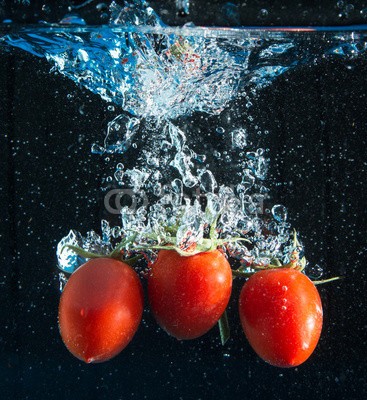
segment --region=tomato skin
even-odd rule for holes
[[[239,300],[239,311],[242,327],[250,344],[258,355],[267,362],[277,367],[294,367],[303,363],[313,352],[318,342],[322,328],[323,315],[321,299],[315,286],[306,275],[291,268],[280,268],[278,269],[264,270],[256,273],[247,280],[242,289]]]
[[[61,336],[68,350],[79,359],[88,363],[94,363],[106,361],[117,355],[130,342],[138,328],[143,313],[143,291],[141,283],[137,274],[131,267],[124,263],[116,260],[105,258],[89,260],[71,275],[62,293],[59,306],[59,327]]]
[[[159,325],[168,333],[178,339],[194,339],[201,336],[210,330],[217,322],[227,307],[232,287],[232,273],[229,263],[223,254],[217,250],[209,252],[205,252],[190,256],[181,256],[176,251],[168,250],[161,250],[156,261],[152,266],[148,279],[148,295],[152,311]]]

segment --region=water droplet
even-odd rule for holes
[[[284,285],[283,287],[282,285],[282,291],[286,292],[287,290],[288,292],[288,287]],[[284,300],[286,300],[285,298]]]
[[[266,19],[268,17],[269,13],[270,12],[266,9],[262,9],[259,11],[258,18],[261,19]]]
[[[200,183],[200,188],[206,192],[212,192],[212,194],[217,187],[218,186],[215,178],[213,174],[210,170],[205,170],[204,172],[199,175]]]
[[[276,221],[281,222],[285,222],[287,219],[287,208],[282,205],[274,205],[271,211],[273,216]]]
[[[124,171],[121,169],[117,169],[114,174],[114,176],[117,182],[122,182],[124,177]]]
[[[354,10],[354,5],[352,4],[347,4],[345,7],[345,12],[349,14],[350,13]]]
[[[322,277],[323,273],[323,268],[318,264],[314,264],[316,265],[311,265],[307,266],[307,274],[310,278],[315,279],[319,279]]]
[[[364,8],[360,10],[360,12],[361,16],[365,19],[367,19],[367,8]]]
[[[219,135],[223,135],[225,133],[225,129],[222,127],[218,127],[217,126],[216,131]]]
[[[51,8],[46,4],[42,5],[42,11],[47,14],[49,14],[51,12]]]

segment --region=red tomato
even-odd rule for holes
[[[310,279],[300,272],[289,268],[281,268],[257,272],[249,278],[242,288],[239,301],[239,312],[243,329],[252,347],[259,356],[270,364],[280,367],[295,367],[304,362],[313,352],[318,342],[321,333],[323,317],[322,305],[318,291]]]
[[[151,308],[156,319],[160,326],[170,334],[178,339],[192,339],[202,336],[214,326],[226,309],[230,297],[232,286],[232,274],[230,266],[224,255],[218,250],[200,253],[192,256],[180,256],[176,251],[168,250],[162,250],[152,267],[148,279],[148,292]]]
[[[59,325],[61,336],[66,346],[74,356],[88,363],[106,361],[117,355],[130,342],[138,327],[141,320],[143,308],[143,291],[139,278],[134,270],[126,264],[116,260],[104,258],[90,260],[73,273],[67,283],[61,296],[59,308]]]

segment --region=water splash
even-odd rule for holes
[[[216,236],[223,240],[235,237],[245,237],[251,240],[251,245],[240,242],[226,244],[225,249],[228,255],[244,266],[269,264],[274,257],[286,263],[292,246],[289,240],[288,211],[283,205],[274,205],[268,214],[263,204],[268,192],[266,181],[269,162],[266,151],[258,145],[243,118],[232,122],[228,109],[243,113],[251,123],[252,98],[280,75],[300,65],[326,57],[366,57],[366,36],[353,33],[298,33],[210,29],[190,27],[180,28],[167,28],[154,11],[141,0],[121,7],[112,2],[109,25],[88,28],[76,15],[66,16],[61,22],[64,27],[44,25],[36,28],[23,28],[1,36],[0,43],[20,48],[49,61],[57,71],[114,105],[121,113],[108,123],[105,141],[91,146],[94,154],[124,154],[134,148],[138,154],[135,165],[126,166],[120,160],[115,167],[114,176],[116,186],[131,190],[132,206],[122,206],[117,210],[121,215],[121,225],[111,227],[107,221],[102,221],[102,236],[90,231],[85,237],[73,230],[58,244],[57,253],[60,269],[70,274],[86,260],[64,247],[69,244],[106,255],[123,238],[134,236],[125,250],[130,251],[137,246],[172,242],[184,251],[204,241],[214,223]],[[206,123],[203,127],[199,122],[204,114]]]

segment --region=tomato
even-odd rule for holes
[[[178,339],[193,339],[201,336],[211,329],[217,322],[225,310],[230,297],[232,286],[232,274],[230,266],[224,255],[219,250],[204,252],[190,256],[182,256],[172,250],[161,250],[156,261],[152,266],[148,278],[148,295],[152,311],[159,325],[168,333]]]
[[[242,288],[239,300],[239,313],[243,329],[250,344],[258,355],[270,364],[281,367],[295,367],[304,362],[313,352],[318,342],[321,333],[323,317],[322,305],[319,294],[314,284],[303,274],[296,270],[288,268],[282,268],[260,271],[251,276]]]
[[[117,355],[131,341],[140,323],[143,309],[143,291],[139,278],[134,270],[125,263],[112,259],[105,258],[91,259],[73,273],[67,283],[61,296],[59,307],[59,327],[62,339],[70,352],[79,359],[88,363],[106,361]]]

